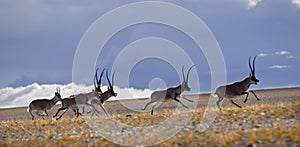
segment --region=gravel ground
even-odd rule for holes
[[[247,103],[243,103],[245,96],[238,97],[234,98],[234,101],[243,107],[248,106],[267,104],[275,105],[282,102],[287,103],[291,102],[291,103],[300,101],[300,88],[284,88],[280,89],[276,89],[258,90],[255,91],[261,101],[257,101],[253,95],[249,93],[249,97]],[[151,108],[151,104],[146,111],[140,111],[150,99],[137,99],[135,100],[111,101],[105,102],[105,106],[109,113],[114,114],[125,114],[150,112]],[[31,118],[27,111],[27,107],[19,107],[21,108],[16,108],[0,109],[0,121],[5,120],[30,120]],[[202,94],[198,95],[188,95],[185,97],[194,101],[194,104],[184,100],[181,101],[190,108],[188,109],[206,108],[208,104],[209,100],[210,94]],[[156,112],[157,111],[168,109],[175,110],[178,103],[174,101],[170,101],[163,103],[156,108]],[[225,108],[235,107],[228,98],[223,101],[222,107]],[[61,105],[58,105],[49,112],[49,116],[53,116],[53,115]],[[73,117],[73,112],[69,110],[65,115],[66,116]]]
[[[69,112],[67,116],[72,118],[65,117],[60,120],[51,119],[31,121],[28,113],[25,108],[20,108],[4,109],[0,110],[1,125],[0,126],[0,146],[30,146],[34,145],[41,146],[109,146],[129,145],[131,146],[142,145],[169,146],[300,146],[300,88],[290,88],[286,89],[259,90],[255,91],[261,100],[257,101],[251,94],[247,103],[243,103],[243,97],[233,99],[236,103],[240,104],[243,108],[238,108],[229,102],[229,100],[225,100],[221,111],[213,107],[206,108],[208,101],[209,94],[195,95],[185,96],[195,102],[192,103],[182,100],[190,109],[178,108],[181,111],[176,111],[177,103],[171,101],[163,103],[154,111],[154,115],[149,114],[149,109],[145,112],[140,110],[148,101],[148,99],[106,102],[105,106],[112,115],[112,117],[86,117],[73,118],[73,112]],[[59,105],[50,112],[50,117],[57,110]],[[209,121],[213,118],[212,122]]]

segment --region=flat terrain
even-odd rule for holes
[[[233,100],[244,108],[238,108],[232,104],[227,99],[223,103],[222,110],[216,109],[211,110],[212,115],[216,116],[213,122],[207,130],[201,129],[201,124],[210,94],[190,95],[185,97],[194,101],[194,104],[184,100],[181,101],[190,108],[188,109],[182,108],[175,110],[178,104],[177,102],[168,101],[162,104],[154,111],[154,115],[150,115],[151,104],[146,111],[140,111],[149,100],[145,99],[117,101],[110,101],[104,104],[109,113],[113,116],[107,117],[101,114],[97,117],[84,116],[76,118],[71,110],[60,120],[56,120],[51,117],[57,110],[61,106],[57,105],[49,114],[49,118],[45,120],[36,120],[32,121],[30,116],[25,107],[21,108],[0,109],[0,130],[1,134],[0,139],[0,146],[13,146],[18,145],[27,146],[36,145],[43,146],[47,145],[58,146],[72,145],[77,146],[87,145],[98,146],[115,146],[119,144],[124,145],[151,145],[174,146],[216,146],[220,145],[231,146],[259,145],[272,146],[300,146],[300,88],[287,88],[283,89],[259,90],[255,91],[261,101],[258,101],[250,94],[247,102],[243,104],[244,96]]]
[[[295,102],[300,101],[300,88],[285,88],[283,89],[277,89],[259,90],[255,91],[261,101],[257,101],[253,95],[249,93],[249,97],[247,103],[243,103],[245,96],[238,97],[233,100],[243,107],[246,106],[251,106],[256,105],[267,104],[274,105],[280,103],[291,103]],[[137,99],[135,100],[109,101],[105,103],[105,107],[109,113],[113,114],[128,113],[144,113],[141,110],[146,104],[150,99]],[[32,119],[30,115],[27,111],[27,107],[19,107],[21,108],[16,108],[0,109],[0,121],[5,120],[27,120]],[[191,103],[183,99],[182,102],[190,108],[206,108],[207,106],[210,94],[202,94],[200,95],[189,95],[185,97],[191,100],[195,101],[195,103]],[[159,106],[158,106],[156,110],[172,109],[176,108],[178,103],[174,101],[170,101],[163,103]],[[222,107],[236,107],[230,103],[230,100],[224,99]],[[60,105],[58,105],[50,111],[49,114],[51,117],[56,112]],[[66,114],[66,116],[73,117],[73,113],[70,109]],[[153,105],[149,105],[146,111],[150,111],[152,106]]]

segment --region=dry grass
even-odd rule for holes
[[[173,114],[180,116],[192,114],[192,118],[183,128],[180,132],[166,141],[157,145],[160,146],[243,146],[252,144],[268,146],[295,146],[300,145],[300,126],[299,122],[300,108],[300,101],[293,103],[280,103],[276,105],[255,105],[246,107],[241,109],[237,108],[226,108],[222,110],[220,114],[215,120],[214,124],[204,132],[200,132],[197,128],[201,121],[204,109],[198,109],[194,111],[176,111],[166,110],[158,111],[152,116],[148,113],[133,113],[131,117],[128,117],[124,114],[116,114],[111,117],[96,117],[92,118],[88,117],[72,118],[63,118],[59,121],[52,119],[30,121],[32,120],[16,120],[2,121],[0,125],[0,146],[84,146],[88,145],[93,146],[117,146],[104,138],[113,134],[115,127],[111,124],[102,124],[107,120],[115,120],[120,123],[137,127],[141,127],[154,126],[165,120]],[[148,138],[144,136],[138,136],[129,131],[125,133],[128,133],[130,140],[122,140],[122,138],[115,137],[127,144],[133,145],[138,142],[142,144],[156,144],[157,138],[168,137],[166,133],[162,131],[153,138]],[[95,125],[106,127],[108,131],[104,133],[103,137],[98,135],[92,127]],[[87,122],[97,120],[96,124],[87,123]]]

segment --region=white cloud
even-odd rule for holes
[[[255,7],[262,1],[260,0],[248,0],[248,7],[251,8]]]
[[[290,55],[286,57],[289,59],[297,59],[298,57],[299,56]]]
[[[72,83],[64,85],[52,84],[44,84],[40,85],[36,83],[32,83],[34,84],[26,85],[28,86],[14,88],[10,87],[0,89],[0,108],[17,107],[24,106],[28,106],[31,101],[36,99],[40,99],[44,98],[51,99],[54,95],[56,88],[60,88],[62,98],[69,97],[70,95],[92,91],[93,87],[92,85],[89,86],[81,84],[76,84]],[[113,97],[108,100],[132,99],[149,97],[153,91],[147,89],[143,90],[131,88],[119,88],[116,86],[114,86],[114,91],[119,94],[118,95],[117,97]],[[103,91],[107,89],[107,87],[103,85],[102,89]]]
[[[265,57],[269,55],[265,53],[261,53],[257,55],[260,57]]]
[[[296,5],[300,7],[300,0],[291,0],[291,3]]]
[[[299,57],[295,55],[291,55],[293,54],[287,51],[283,50],[284,51],[277,51],[276,50],[275,55],[280,55],[285,56],[289,59],[296,59]]]
[[[291,53],[289,52],[284,50],[282,51],[277,51],[276,50],[275,55],[289,55]]]
[[[262,53],[258,54],[259,57],[274,56],[275,55],[284,56],[288,58],[289,59],[294,59],[298,58],[298,56],[292,55],[292,53],[288,51],[284,50],[280,51],[277,51],[273,53],[268,54],[266,53]]]
[[[286,65],[274,65],[269,68],[274,69],[281,69],[288,68],[288,66]]]

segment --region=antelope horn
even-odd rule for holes
[[[192,65],[189,69],[187,73],[187,75],[186,82],[188,82],[189,74],[191,70],[195,65]]]
[[[106,70],[106,77],[110,88],[112,89],[112,85],[108,77],[108,70]]]
[[[98,81],[97,73],[99,68],[98,69],[97,67],[96,72],[94,76],[94,81],[93,79],[94,82],[95,91],[97,88],[96,84]],[[95,81],[96,79],[96,83]]]
[[[100,78],[98,82],[99,88],[101,85],[102,77],[105,70],[106,69],[103,69],[100,75]]]
[[[114,85],[114,81],[115,71],[115,69],[112,76],[112,85]]]
[[[251,71],[252,76],[253,74],[253,70],[251,66],[251,55],[249,58],[249,64],[248,62],[249,66],[249,67]]]
[[[183,80],[184,83],[185,81],[184,68],[184,66],[182,66],[182,73],[184,82]]]
[[[252,66],[253,68],[253,75],[255,75],[255,62],[257,55],[256,55],[253,60]]]

